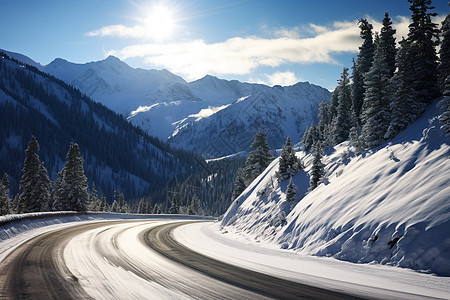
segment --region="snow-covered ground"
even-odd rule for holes
[[[220,229],[220,223],[198,223],[180,227],[175,230],[175,238],[191,249],[225,262],[293,281],[339,291],[345,291],[352,294],[380,299],[419,299],[434,298],[450,299],[450,277],[441,277],[433,275],[420,273],[409,269],[398,268],[376,264],[356,264],[325,257],[316,257],[299,253],[289,250],[281,250],[273,243],[260,242],[245,235],[226,232],[218,233]]]
[[[274,161],[233,203],[223,218],[221,225],[230,234],[243,234],[250,238],[270,244],[274,247],[292,250],[302,255],[326,256],[352,262],[399,266],[446,276],[450,275],[450,137],[446,137],[437,118],[439,113],[435,102],[422,117],[394,139],[376,149],[357,154],[345,143],[328,150],[322,161],[326,164],[324,182],[311,192],[307,193],[309,177],[306,173],[311,166],[311,155],[297,152],[306,165],[306,170],[299,173],[292,178],[297,187],[297,201],[290,203],[285,201],[286,182],[278,182],[275,174],[278,168],[278,160]]]

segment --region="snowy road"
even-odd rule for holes
[[[9,299],[20,298],[45,299],[171,299],[261,299],[267,298],[350,299],[348,295],[312,287],[230,265],[194,252],[183,246],[174,240],[172,231],[184,222],[159,219],[161,220],[106,221],[81,224],[51,231],[37,236],[21,244],[4,259],[0,266],[0,297]]]

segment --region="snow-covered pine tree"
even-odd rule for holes
[[[190,215],[201,215],[202,213],[201,203],[200,198],[195,195],[194,195],[188,207],[187,213]]]
[[[385,62],[384,63],[389,70],[389,78],[392,78],[396,69],[395,65],[397,48],[396,50],[396,41],[395,36],[396,30],[392,26],[393,22],[389,16],[388,12],[386,12],[382,22],[383,25],[380,32],[380,40],[379,45],[377,45],[378,50],[376,51],[381,52],[382,58]]]
[[[318,117],[319,121],[317,127],[318,132],[320,140],[325,144],[323,145],[331,145],[331,142],[329,129],[331,122],[332,119],[330,115],[330,106],[329,104],[325,102],[320,102],[322,103],[319,103],[318,113]]]
[[[417,100],[427,105],[440,96],[438,84],[437,62],[438,58],[436,52],[436,47],[439,42],[439,31],[436,24],[432,22],[432,17],[437,15],[428,11],[435,8],[431,5],[431,0],[407,0],[411,3],[410,8],[412,13],[407,40],[411,50],[407,52],[409,61],[411,62],[413,80],[412,85],[417,92]],[[420,110],[418,114],[423,113]]]
[[[387,139],[391,139],[404,129],[418,117],[418,112],[423,110],[424,104],[416,101],[416,92],[412,85],[412,63],[409,59],[408,51],[410,50],[410,46],[407,40],[403,39],[400,42],[400,47],[397,52],[396,61],[396,66],[397,70],[391,79],[390,84],[394,92],[391,96],[390,105],[390,123],[384,138]]]
[[[129,205],[128,204],[125,200],[124,195],[125,194],[121,193],[119,195],[119,201],[118,201],[121,214],[122,213],[129,213],[130,211]]]
[[[92,185],[91,192],[89,196],[88,204],[87,205],[87,209],[91,211],[100,211],[100,205],[101,201],[98,196],[98,192],[96,188],[95,182],[93,182]]]
[[[152,213],[155,214],[161,214],[162,212],[161,205],[158,203],[156,203],[154,207],[153,206],[153,210]]]
[[[361,140],[365,146],[371,148],[379,145],[383,142],[385,134],[389,125],[390,116],[389,90],[390,70],[387,65],[387,61],[384,56],[383,46],[382,45],[383,41],[376,35],[375,41],[376,47],[373,63],[369,71],[365,76],[365,92],[363,108],[361,116],[362,123]]]
[[[318,185],[320,181],[324,174],[324,166],[322,162],[323,151],[322,146],[318,141],[314,146],[313,158],[312,165],[310,173],[310,185],[308,190],[311,191],[315,189]]]
[[[105,195],[103,193],[100,201],[99,211],[103,211],[106,212],[110,211],[110,208]]]
[[[8,198],[9,198],[10,188],[10,184],[9,177],[7,173],[4,173],[3,178],[2,176],[1,183],[2,181],[4,188],[5,186],[5,191]]]
[[[241,194],[246,188],[247,187],[245,182],[244,175],[244,171],[243,169],[239,169],[237,173],[232,194],[231,201],[233,201],[238,197],[241,195]]]
[[[364,95],[363,77],[361,73],[355,60],[353,58],[352,75],[352,80],[353,82],[351,86],[352,111],[357,118],[358,125],[360,125],[360,116],[363,103]]]
[[[48,204],[50,193],[49,191],[50,183],[45,166],[40,160],[36,152],[39,150],[39,145],[37,139],[33,136],[26,150],[26,156],[22,172],[22,177],[19,186],[19,195],[17,209],[17,213],[39,212],[46,208]]]
[[[10,185],[8,175],[5,173],[0,181],[0,215],[1,215],[11,214],[10,207],[9,191]]]
[[[142,198],[139,200],[137,212],[138,214],[142,214],[147,213],[147,204],[144,198]]]
[[[119,204],[117,200],[114,200],[111,206],[111,207],[110,211],[113,212],[120,212],[120,208]]]
[[[176,192],[174,192],[173,195],[171,202],[171,205],[169,209],[169,213],[172,214],[179,214],[180,207],[180,203],[179,194]]]
[[[301,169],[301,164],[299,161],[293,148],[292,141],[290,137],[288,136],[285,144],[282,149],[279,160],[279,168],[277,172],[277,176],[279,181],[284,181],[291,177]]]
[[[293,182],[292,177],[291,177],[288,184],[286,192],[286,201],[291,202],[295,201],[296,199],[296,188],[294,183]]]
[[[450,75],[449,75],[446,80],[446,88],[444,92],[444,99],[440,102],[442,111],[443,111],[441,115],[439,117],[440,122],[442,122],[447,135],[450,135]]]
[[[338,98],[340,86],[338,85],[332,93],[331,97],[331,101],[328,112],[329,123],[330,125],[332,121],[336,115],[339,102]]]
[[[56,199],[53,205],[55,210],[66,210],[85,211],[87,207],[86,207],[89,197],[88,190],[87,192],[88,186],[87,179],[84,173],[83,163],[83,159],[80,154],[79,146],[75,143],[71,143],[66,159],[65,167],[61,171],[61,180],[57,188]]]
[[[263,130],[256,133],[253,143],[252,142],[251,148],[255,150],[250,152],[245,164],[245,168],[244,171],[246,184],[247,186],[258,176],[264,171],[273,159],[273,157],[270,153],[270,149],[267,142],[267,137]]]
[[[446,17],[442,23],[441,30],[441,34],[440,57],[440,62],[438,66],[439,78],[440,88],[443,93],[446,89],[446,80],[450,74],[450,13],[448,13]]]
[[[317,126],[313,125],[309,126],[311,127],[306,128],[304,132],[302,137],[303,149],[307,152],[309,152],[311,149],[314,143],[320,140],[320,135]]]
[[[375,48],[373,41],[372,31],[373,27],[366,19],[360,19],[358,23],[360,30],[360,36],[363,41],[362,45],[359,48],[359,53],[356,62],[353,66],[353,74],[352,95],[351,93],[352,101],[352,108],[359,120],[361,112],[363,103],[365,89],[364,86],[364,76],[369,70],[372,64]]]
[[[0,216],[5,215],[10,213],[9,199],[8,195],[7,188],[3,183],[3,181],[0,181]]]
[[[344,68],[341,77],[338,81],[339,90],[338,97],[339,104],[338,105],[336,115],[334,119],[333,118],[332,129],[333,140],[334,144],[338,144],[346,140],[349,136],[350,128],[352,127],[351,120],[351,94],[348,73],[348,68]]]
[[[361,128],[358,121],[356,116],[355,115],[354,111],[352,111],[351,116],[353,126],[350,130],[349,136],[350,140],[350,144],[354,149],[355,153],[361,153],[363,149],[362,143],[360,139],[361,132]]]

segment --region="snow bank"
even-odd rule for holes
[[[222,219],[223,230],[251,235],[254,239],[267,241],[276,244],[280,247],[311,255],[332,257],[342,260],[361,263],[377,263],[403,267],[450,276],[450,139],[444,135],[436,118],[438,114],[435,104],[415,123],[389,143],[373,150],[356,155],[346,143],[340,144],[325,155],[323,161],[326,165],[326,182],[303,197],[308,178],[302,173],[297,174],[293,179],[298,189],[298,200],[292,204],[285,201],[286,182],[278,183],[275,176],[278,165],[277,159],[236,199]],[[311,156],[300,152],[301,157],[310,169]]]

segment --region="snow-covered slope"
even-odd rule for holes
[[[43,70],[43,66],[39,63],[26,56],[22,54],[4,50],[0,48],[0,52],[2,52],[6,54],[11,58],[12,58],[21,62],[37,68],[37,69],[41,71]]]
[[[378,263],[428,271],[441,275],[450,276],[450,138],[445,136],[436,117],[438,113],[435,103],[420,119],[390,142],[374,150],[355,155],[346,143],[340,144],[324,156],[323,161],[326,165],[326,179],[313,191],[303,196],[308,185],[308,176],[302,171],[292,178],[297,186],[297,200],[291,204],[285,201],[286,182],[278,183],[274,176],[279,164],[276,159],[233,203],[224,216],[221,224],[226,230],[241,233],[276,244],[285,249],[291,249],[306,254],[321,256],[330,256],[338,259],[362,263]],[[298,152],[307,165],[306,172],[310,169],[311,156]]]
[[[318,104],[323,101],[329,101],[330,97],[329,90],[305,82],[286,87],[276,86],[271,88],[265,87],[254,93],[239,99],[232,104],[210,116],[191,122],[182,125],[169,140],[172,144],[188,149],[193,150],[207,157],[216,157],[228,155],[249,149],[255,134],[260,130],[264,130],[267,134],[269,146],[273,148],[280,148],[284,143],[286,138],[289,134],[293,140],[299,140],[307,126],[316,121]]]
[[[104,60],[82,64],[75,64],[59,58],[44,67],[44,71],[70,84],[79,89],[95,100],[102,103],[113,110],[126,116],[132,111],[136,109],[140,106],[150,105],[162,101],[185,100],[196,100],[189,90],[184,87],[186,83],[182,78],[175,75],[166,70],[152,70],[134,69],[116,57],[110,56]]]

